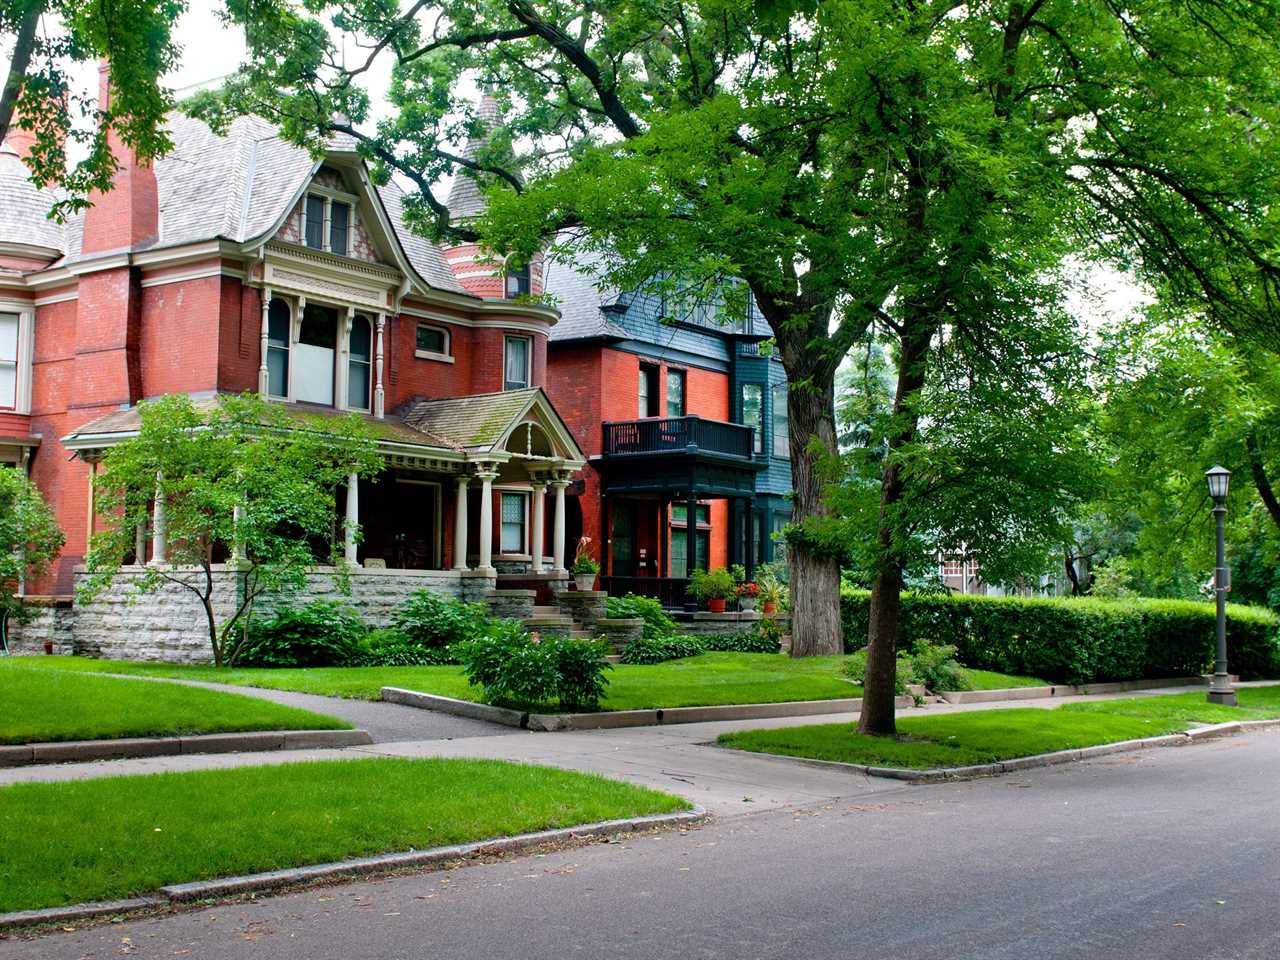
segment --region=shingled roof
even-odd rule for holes
[[[471,452],[491,450],[505,436],[509,429],[530,405],[531,399],[541,392],[539,388],[526,389],[447,399],[413,401],[397,412],[407,426],[419,431],[446,438],[461,449]]]

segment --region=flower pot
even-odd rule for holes
[[[589,591],[593,589],[596,577],[596,573],[577,573],[573,576],[578,591]]]
[[[725,598],[708,599],[708,605],[710,612],[717,613],[721,613],[725,612],[726,604]]]
[[[756,604],[756,599],[749,597],[740,597],[738,601],[740,610],[744,612],[749,612],[754,611]]]
[[[764,601],[762,609],[764,614],[772,614],[776,612],[776,601]]]
[[[52,640],[45,640],[43,644],[44,648],[45,655],[52,655],[54,652],[54,644]]]

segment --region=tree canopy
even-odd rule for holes
[[[0,630],[6,617],[20,618],[24,612],[18,596],[18,588],[26,578],[40,577],[57,556],[65,539],[52,512],[36,488],[19,468],[0,465]]]

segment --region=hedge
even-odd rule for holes
[[[957,646],[959,660],[968,667],[1043,678],[1058,683],[1079,683],[1197,675],[1210,669],[1215,655],[1215,610],[1212,604],[1181,600],[993,597],[961,595],[907,595],[903,597],[900,644],[904,649],[917,639]],[[1266,608],[1228,604],[1228,658],[1230,670],[1246,678],[1280,678],[1280,617]],[[847,652],[864,645],[867,638],[869,591],[845,589],[842,593],[842,617]]]

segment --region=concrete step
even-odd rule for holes
[[[535,605],[532,610],[532,615],[536,617],[563,616],[564,614],[558,606],[550,605]]]

